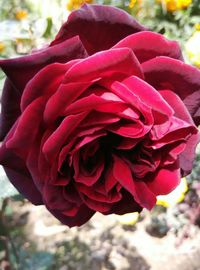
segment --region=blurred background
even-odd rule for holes
[[[150,213],[146,211],[119,216],[115,215],[105,216],[97,214],[86,224],[79,228],[69,228],[61,224],[48,213],[44,207],[35,207],[22,197],[9,183],[1,167],[0,170],[0,269],[5,270],[127,270],[200,270],[200,148],[197,148],[197,156],[192,174],[182,180],[180,186],[168,196],[159,196],[156,207]],[[0,0],[0,58],[9,58],[27,54],[34,48],[40,48],[51,41],[72,10],[79,8],[83,3],[94,4],[105,4],[119,7],[127,11],[141,23],[146,25],[150,29],[163,34],[168,38],[178,40],[183,50],[185,61],[200,68],[200,0],[132,0],[128,1],[112,0],[41,0]],[[0,69],[0,89],[2,89],[4,81],[4,74]]]

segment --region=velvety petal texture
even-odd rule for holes
[[[94,5],[83,5],[80,9],[71,13],[67,21],[61,28],[54,41],[47,47],[32,54],[14,59],[0,60],[0,66],[7,76],[1,101],[0,135],[3,140],[0,150],[0,164],[2,164],[9,179],[22,194],[34,204],[44,204],[49,211],[64,224],[71,226],[80,226],[89,220],[96,211],[106,214],[123,214],[136,211],[140,212],[143,208],[152,209],[156,202],[156,196],[170,193],[179,183],[182,175],[190,173],[195,155],[195,149],[199,139],[199,133],[196,125],[200,123],[200,72],[195,68],[185,64],[178,43],[167,39],[159,34],[148,31],[124,11],[110,6]]]

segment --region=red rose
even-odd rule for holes
[[[35,204],[45,204],[49,211],[63,223],[72,226],[84,224],[97,211],[106,214],[114,213],[121,214],[140,210],[144,208],[151,209],[155,204],[157,195],[170,193],[178,184],[182,175],[186,175],[191,171],[195,148],[199,138],[198,131],[193,121],[200,124],[200,71],[184,63],[179,46],[176,42],[167,40],[162,35],[148,31],[125,12],[113,7],[94,5],[84,5],[80,10],[73,12],[49,47],[24,57],[0,61],[0,65],[8,77],[3,90],[1,124],[1,135],[4,140],[0,150],[0,160],[10,180],[23,195]]]

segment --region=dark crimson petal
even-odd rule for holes
[[[141,212],[143,208],[138,204],[135,201],[133,197],[128,191],[124,190],[121,191],[122,197],[122,198],[119,202],[112,204],[111,209],[107,212],[102,213],[105,215],[111,214],[115,214],[122,215],[127,213],[136,212]]]
[[[100,193],[97,188],[97,190],[96,191],[94,187],[89,187],[82,184],[78,184],[77,187],[79,191],[80,192],[84,194],[91,199],[98,202],[113,203],[117,202],[122,198],[121,194],[115,191],[105,195]]]
[[[3,140],[6,135],[21,113],[20,108],[20,101],[21,95],[16,88],[12,85],[11,81],[7,78],[5,81],[2,95],[1,100],[1,104],[2,104],[1,108],[0,121],[0,140]]]
[[[154,175],[153,179],[150,179],[150,181],[147,181],[146,184],[151,191],[157,196],[158,195],[166,195],[173,191],[179,184],[181,178],[179,165],[178,167],[177,164],[174,164],[167,167],[163,168],[162,168]]]
[[[157,57],[142,64],[142,66],[145,76],[146,81],[159,90],[165,89],[169,89],[175,92],[181,99],[187,108],[193,119],[196,125],[200,124],[200,109],[199,111],[200,103],[200,71],[196,68],[174,59],[166,57]]]
[[[41,69],[47,65],[56,62],[61,63],[65,63],[73,59],[78,59],[87,57],[87,54],[80,39],[77,36],[52,47],[48,47],[35,53],[25,56],[12,59],[0,60],[0,66],[17,90],[18,92],[22,93],[27,82]]]
[[[116,44],[120,40],[129,35],[140,31],[144,31],[146,29],[142,26],[129,15],[124,11],[114,7],[102,5],[83,5],[80,9],[71,13],[67,21],[61,28],[55,39],[50,45],[54,45],[59,43],[76,35],[78,35],[83,43],[86,49],[90,55],[98,51],[106,50],[110,48]]]
[[[87,222],[94,214],[96,212],[92,210],[85,205],[83,204],[78,208],[78,212],[73,216],[69,216],[64,213],[64,212],[57,210],[49,209],[48,206],[46,206],[49,211],[58,219],[64,224],[69,226],[70,227],[76,226],[80,226]]]
[[[11,163],[15,162],[16,159],[18,159],[17,166],[17,170],[13,169],[6,166],[3,167],[10,181],[15,187],[19,192],[21,194],[27,199],[35,205],[44,205],[43,200],[41,194],[36,187],[23,161],[18,158],[20,157],[15,156],[12,152],[9,162]]]
[[[87,206],[91,209],[95,211],[98,211],[102,213],[110,211],[111,206],[112,208],[112,203],[107,202],[103,202],[97,201],[92,199],[86,195],[82,193],[81,194],[82,199]]]
[[[20,114],[20,99],[23,92],[24,88],[28,81],[32,79],[35,74],[46,65],[56,62],[60,63],[64,63],[73,59],[78,58],[84,58],[88,56],[79,38],[75,37],[71,39],[57,45],[41,50],[38,52],[30,55],[17,58],[14,59],[0,60],[0,66],[8,77],[4,86],[1,103],[2,107],[0,122],[0,139],[3,139],[16,120]],[[45,77],[44,80],[48,80],[50,79]]]
[[[200,139],[200,133],[199,135],[198,130],[197,128],[195,133],[194,127],[191,131],[191,136],[187,141],[185,150],[180,155],[180,166],[182,170],[183,175],[185,175],[189,174],[192,169],[193,162],[195,157],[195,152],[196,146]],[[181,99],[173,92],[169,90],[163,90],[159,92],[161,93],[161,94],[165,99],[173,108],[175,112],[175,116],[176,116],[183,120],[189,122],[193,127],[194,123],[187,109]]]
[[[56,209],[60,211],[67,211],[72,209],[73,208],[73,204],[72,203],[67,201],[63,196],[63,190],[62,192],[63,187],[59,187],[51,185],[45,185],[43,188],[43,195],[44,203],[51,209]]]
[[[148,31],[143,31],[129,36],[120,41],[112,48],[120,48],[127,47],[132,49],[139,61],[141,63],[156,57],[159,56],[166,56],[177,59],[182,60],[183,60],[183,58],[179,44],[175,41],[173,41],[166,39],[163,35],[156,33]]]
[[[135,201],[142,207],[151,210],[153,206],[154,206],[156,202],[156,198],[155,194],[151,191],[145,183],[141,181],[134,181],[131,171],[127,163],[120,158],[116,156],[112,156],[114,157],[113,174],[114,176],[119,182],[127,191],[131,193],[134,198]]]
[[[4,169],[8,177],[11,182],[22,195],[29,200],[34,204],[38,205],[43,204],[43,200],[41,195],[37,188],[36,187],[28,170],[24,161],[17,156],[15,154],[12,150],[6,148],[6,140],[9,140],[9,139],[13,134],[15,129],[15,125],[13,127],[7,136],[7,137],[5,141],[2,145],[0,149],[0,162],[4,167]]]

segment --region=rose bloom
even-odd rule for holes
[[[96,211],[106,215],[114,213],[121,214],[142,210],[143,208],[152,209],[156,202],[156,196],[170,193],[179,183],[181,176],[188,174],[191,170],[199,135],[196,125],[200,123],[200,71],[184,63],[180,48],[176,42],[168,40],[159,34],[148,31],[125,12],[111,6],[85,5],[80,9],[72,12],[67,21],[61,28],[54,41],[46,48],[36,51],[29,55],[14,59],[0,60],[0,65],[7,76],[2,96],[1,133],[3,141],[0,151],[0,162],[3,166],[9,179],[18,190],[35,205],[44,204],[51,213],[67,226],[79,226],[89,220]]]

